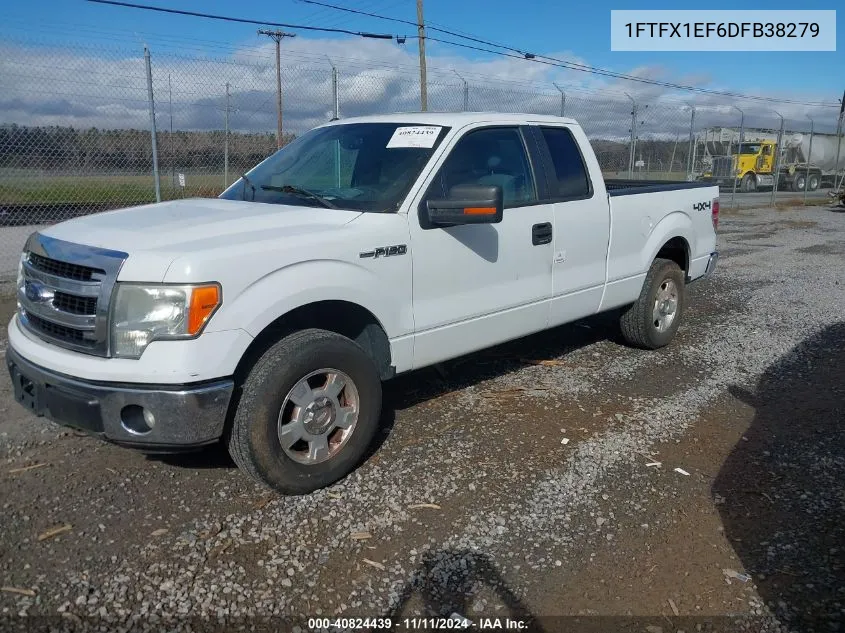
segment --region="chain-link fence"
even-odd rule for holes
[[[0,204],[0,272],[14,270],[21,242],[33,227],[92,212],[188,196],[215,196],[245,171],[276,150],[278,121],[275,54],[271,47],[223,56],[190,56],[138,46],[55,46],[48,43],[7,39],[0,46]],[[686,101],[651,90],[629,94],[556,84],[535,86],[432,69],[427,84],[429,111],[511,111],[571,116],[582,123],[606,177],[684,181],[705,177],[720,181],[728,205],[751,199],[766,203],[766,196],[811,199],[835,183],[845,167],[838,108],[785,106],[785,118],[764,103],[734,104],[706,94]],[[420,110],[419,80],[413,68],[383,64],[371,69],[327,60],[321,64],[281,65],[282,105],[282,143],[334,117]]]

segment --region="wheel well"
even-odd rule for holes
[[[685,239],[681,237],[674,237],[665,243],[656,254],[656,258],[668,259],[677,263],[682,270],[686,273],[689,269],[688,265],[689,251],[689,246]]]
[[[255,362],[268,348],[283,337],[293,332],[308,328],[324,329],[344,336],[356,342],[374,361],[382,379],[392,378],[390,347],[387,335],[376,317],[366,309],[354,303],[344,301],[330,300],[308,304],[295,309],[281,316],[267,326],[253,341],[244,354],[235,371],[235,380],[239,383]]]

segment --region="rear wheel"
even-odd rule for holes
[[[797,192],[804,191],[806,184],[806,176],[803,174],[797,174],[793,182],[793,190]]]
[[[820,184],[820,175],[813,173],[811,173],[807,182],[808,191],[814,191],[818,189]]]
[[[304,494],[326,486],[344,477],[356,467],[364,457],[378,426],[381,408],[381,382],[375,365],[363,349],[350,339],[324,330],[308,329],[287,336],[268,349],[259,359],[246,377],[228,437],[228,446],[232,458],[241,469],[263,484],[283,494]]]
[[[685,273],[674,261],[658,258],[653,263],[646,277],[640,296],[636,302],[623,311],[620,320],[620,325],[623,337],[631,345],[646,349],[656,349],[667,345],[673,338],[678,329],[685,304]]]
[[[743,177],[741,185],[741,191],[748,193],[755,192],[757,188],[757,180],[755,174],[749,173]]]

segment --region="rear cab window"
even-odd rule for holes
[[[568,128],[562,127],[540,126],[539,130],[548,150],[552,168],[551,173],[547,175],[550,193],[550,197],[554,200],[561,200],[584,199],[592,196],[592,185],[579,147],[577,142]]]

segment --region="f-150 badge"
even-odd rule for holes
[[[407,253],[407,246],[404,244],[398,245],[379,247],[371,251],[361,252],[359,255],[360,258],[373,258],[386,257],[398,255],[403,255]]]

